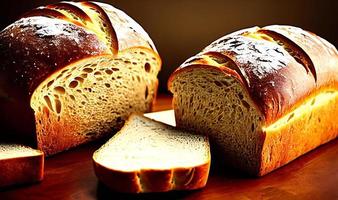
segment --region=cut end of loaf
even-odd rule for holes
[[[4,143],[0,145],[0,187],[8,187],[8,186],[24,184],[38,182],[43,179],[44,169],[44,153],[41,151],[33,149],[29,147],[18,144],[10,144]]]
[[[259,157],[261,150],[261,135],[263,122],[263,118],[257,109],[240,81],[232,76],[225,74],[219,70],[211,70],[202,66],[201,67],[187,68],[176,74],[171,84],[171,90],[174,95],[173,103],[175,111],[176,123],[178,127],[188,130],[195,130],[209,135],[216,157],[222,158],[226,162],[237,168],[252,174],[257,174],[260,167],[260,161]]]
[[[43,155],[43,152],[39,151],[40,150],[33,149],[29,147],[18,144],[0,144],[0,160],[7,159],[22,157],[35,156],[39,156]]]
[[[202,188],[206,183],[210,165],[210,153],[208,140],[206,136],[202,135],[192,134],[161,123],[142,116],[132,115],[121,130],[103,146],[94,153],[93,157],[96,174],[100,180],[114,190],[122,192],[159,192],[163,191]],[[119,187],[118,183],[127,184],[126,188]]]
[[[31,106],[35,113],[37,132],[38,147],[48,155],[54,154],[85,142],[113,133],[121,127],[125,119],[133,112],[142,113],[150,110],[153,100],[155,96],[158,82],[157,78],[157,74],[160,68],[160,62],[155,54],[148,50],[140,48],[133,48],[119,53],[118,57],[106,56],[98,56],[85,59],[72,64],[55,73],[39,85],[31,97]]]

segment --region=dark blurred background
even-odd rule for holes
[[[195,54],[210,43],[220,37],[228,33],[244,28],[256,25],[261,26],[272,24],[285,24],[297,26],[311,31],[321,36],[338,47],[338,0],[325,1],[303,0],[286,0],[282,1],[264,0],[251,1],[237,0],[173,0],[169,1],[159,0],[108,0],[103,2],[109,3],[124,11],[137,21],[149,34],[155,43],[163,61],[162,70],[159,75],[160,83],[159,89],[161,93],[168,93],[166,83],[170,73],[186,59]],[[0,5],[1,20],[0,27],[2,29],[14,21],[21,14],[37,6],[58,2],[57,0],[48,0],[42,1],[34,0],[1,0]]]

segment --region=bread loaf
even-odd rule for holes
[[[115,191],[133,193],[161,192],[175,190],[189,190],[198,189],[204,187],[207,181],[210,167],[210,152],[208,138],[204,135],[198,135],[178,130],[170,126],[150,119],[142,116],[132,115],[127,121],[124,127],[105,144],[93,154],[95,172],[99,180]]]
[[[53,5],[43,6],[26,13],[18,20],[0,32],[0,57],[2,62],[0,68],[0,123],[7,133],[18,133],[22,137],[30,138],[36,133],[38,148],[50,155],[106,135],[121,127],[124,121],[131,113],[149,111],[155,98],[158,84],[157,75],[160,69],[161,61],[153,43],[141,26],[123,12],[107,4],[94,2],[62,2]]]
[[[43,152],[24,146],[17,144],[12,144],[2,143],[0,146],[0,187],[11,186],[11,185],[32,183],[40,181],[43,179],[44,161],[44,156]]]
[[[177,126],[186,129],[209,134],[211,143],[224,160],[239,169],[255,175],[263,175],[275,169],[284,165],[307,152],[337,137],[338,131],[338,124],[336,118],[338,114],[338,54],[336,48],[328,42],[313,33],[291,26],[272,25],[261,28],[255,27],[242,30],[223,37],[211,44],[198,54],[189,59],[178,68],[171,76],[169,82],[169,89],[174,94],[173,101]]]

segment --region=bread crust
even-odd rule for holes
[[[331,97],[330,102],[316,107],[309,107],[306,113],[300,117],[291,119],[294,111],[305,103],[313,100],[320,95],[338,91],[338,53],[334,46],[318,36],[298,28],[294,27],[276,25],[261,28],[255,27],[236,32],[226,36],[214,42],[193,58],[202,57],[211,52],[221,53],[236,64],[239,70],[233,70],[226,66],[216,65],[204,58],[200,61],[193,61],[189,59],[176,70],[170,77],[168,83],[168,88],[173,92],[172,83],[178,75],[192,68],[216,68],[223,73],[236,79],[248,93],[258,111],[262,116],[263,130],[257,133],[261,139],[260,145],[261,149],[259,168],[255,169],[243,168],[250,174],[262,176],[284,165],[311,150],[337,137],[338,133],[338,128],[334,120],[338,112],[338,103],[337,96]],[[262,33],[272,37],[277,43],[254,39],[244,35],[248,33]],[[282,118],[288,116],[291,120],[287,124],[276,128],[271,128]],[[291,51],[297,51],[303,63],[293,55]],[[284,47],[278,44],[281,37],[287,43]],[[287,49],[292,47],[296,49]]]
[[[44,155],[42,151],[40,155],[12,158],[0,160],[0,187],[4,187],[13,185],[20,184],[32,183],[42,181],[44,174]]]
[[[335,119],[338,112],[338,95],[336,95],[328,104],[312,108],[301,117],[295,117],[289,121],[287,125],[274,129],[275,128],[270,129],[268,128],[262,132],[262,147],[260,167],[259,171],[255,173],[261,176],[266,174],[286,164],[300,156],[331,140],[335,139],[338,135],[338,125],[334,119]],[[331,89],[326,91],[332,91]]]
[[[96,175],[100,181],[107,185],[111,189],[118,192],[131,193],[138,193],[161,192],[169,191],[174,190],[192,190],[199,189],[205,186],[207,181],[209,172],[210,164],[210,159],[208,163],[198,166],[190,168],[178,168],[162,170],[147,169],[139,171],[127,172],[115,170],[101,165],[94,160],[94,168]]]
[[[208,160],[204,163],[200,165],[186,168],[179,167],[175,168],[165,169],[143,169],[135,171],[124,171],[118,170],[101,165],[99,161],[97,161],[95,153],[94,152],[93,159],[94,171],[99,180],[111,189],[118,192],[131,193],[141,193],[162,192],[176,190],[193,190],[203,188],[206,184],[208,179],[211,161],[210,154],[208,156]],[[124,127],[126,127],[133,117],[137,116],[137,114],[132,114],[128,119],[125,124],[123,128],[116,134],[121,134]]]

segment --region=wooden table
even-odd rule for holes
[[[102,199],[189,199],[193,200],[206,199],[312,199],[338,199],[338,139],[324,145],[292,162],[276,171],[260,178],[251,178],[239,173],[234,170],[223,167],[216,168],[212,167],[210,176],[207,186],[202,190],[187,192],[174,192],[159,194],[131,195],[115,193],[110,191],[103,185],[98,182],[93,171],[92,160],[92,154],[104,141],[88,144],[54,156],[47,159],[45,166],[45,177],[43,182],[37,184],[8,188],[0,193],[0,200],[9,199]],[[171,98],[166,96],[159,96],[158,100],[154,108],[155,111],[163,110],[171,108]]]

